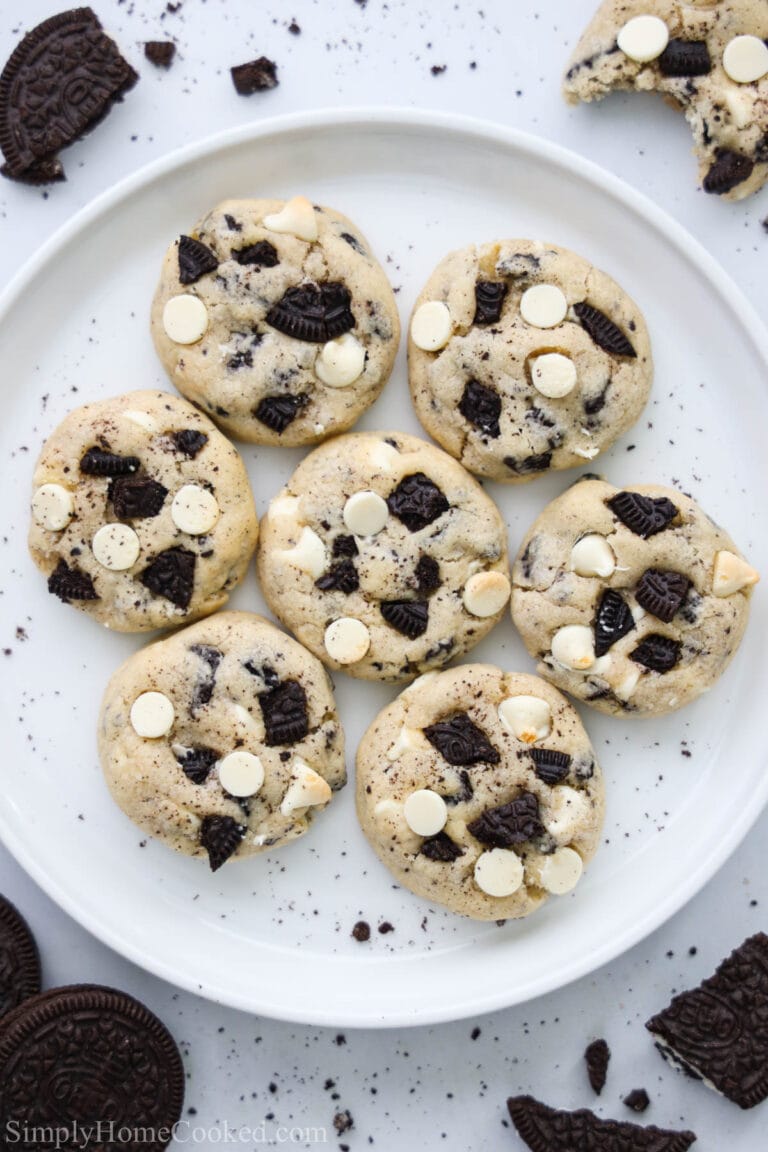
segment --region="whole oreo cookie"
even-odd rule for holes
[[[4,898],[0,896],[0,1018],[11,1012],[23,1001],[39,993],[41,983],[40,962],[37,946],[27,924],[14,906]]]
[[[50,1127],[60,1132],[62,1125],[89,1124],[101,1119],[109,1122],[114,1133],[128,1128],[136,1137],[119,1143],[122,1149],[150,1152],[164,1148],[171,1142],[173,1125],[179,1120],[184,1098],[184,1071],[178,1048],[164,1025],[141,1003],[123,992],[95,985],[76,985],[50,990],[23,1003],[3,1023],[0,1033],[0,1127],[7,1133],[14,1124],[20,1131]],[[105,1149],[118,1146],[108,1136],[99,1146]]]

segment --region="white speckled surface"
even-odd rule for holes
[[[456,1148],[479,1152],[523,1146],[500,1128],[507,1094],[530,1091],[561,1107],[598,1106],[606,1114],[631,1118],[619,1099],[633,1087],[645,1086],[653,1101],[644,1121],[695,1128],[702,1151],[756,1152],[762,1109],[746,1114],[667,1068],[656,1055],[641,1023],[672,994],[710,973],[718,960],[750,933],[765,928],[768,891],[763,850],[768,824],[765,814],[730,862],[674,920],[607,969],[544,999],[476,1021],[481,1033],[472,1041],[474,1021],[402,1032],[337,1032],[258,1020],[208,1003],[153,979],[96,942],[49,902],[4,851],[0,851],[0,887],[27,915],[41,945],[46,985],[87,979],[122,987],[143,999],[166,1021],[184,1050],[189,1077],[186,1120],[199,1129],[247,1126],[237,1142],[248,1148],[279,1140],[278,1127],[311,1130],[281,1141],[296,1147]],[[88,140],[63,154],[70,181],[44,195],[28,187],[0,183],[0,284],[60,223],[117,179],[185,142],[254,118],[314,107],[375,103],[412,104],[494,118],[560,142],[615,171],[665,207],[715,255],[766,316],[768,309],[765,276],[767,194],[741,204],[725,204],[696,191],[687,130],[681,118],[651,97],[617,96],[599,108],[568,110],[559,96],[559,76],[570,47],[592,11],[592,0],[553,4],[532,0],[411,4],[404,0],[325,3],[293,0],[291,8],[236,0],[186,0],[177,14],[164,14],[163,2],[105,3],[94,4],[103,22],[141,73],[141,83]],[[227,67],[263,53],[279,62],[281,86],[245,100],[233,92]],[[21,25],[18,4],[0,2],[0,57],[5,58],[21,32],[56,10],[42,0],[27,0]],[[614,1052],[607,1085],[598,1103],[587,1085],[581,1054],[588,1040],[605,1035]],[[168,74],[142,60],[141,41],[171,35],[180,51]],[[355,1128],[337,1137],[332,1117],[348,1108]],[[2,635],[0,646],[12,648],[23,641]],[[180,1142],[193,1143],[192,1128],[180,1132]],[[293,17],[302,28],[299,36],[287,31]],[[432,65],[448,67],[433,77]]]

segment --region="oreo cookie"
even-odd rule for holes
[[[147,59],[156,66],[166,69],[170,68],[176,53],[176,44],[172,41],[149,41],[144,43],[144,54]]]
[[[608,500],[607,504],[618,518],[635,534],[646,539],[667,528],[680,512],[672,501],[666,497],[653,498],[633,491],[622,490]]]
[[[620,594],[612,589],[606,589],[602,594],[594,622],[594,650],[597,657],[604,655],[613,645],[636,626],[629,606]]]
[[[299,682],[294,680],[285,680],[258,697],[265,726],[265,743],[270,746],[291,744],[301,740],[308,734],[309,728],[308,704],[305,690]]]
[[[435,862],[450,863],[457,859],[464,854],[465,849],[453,841],[445,832],[441,831],[434,836],[423,840],[418,853]]]
[[[399,600],[380,602],[380,610],[383,618],[388,625],[409,639],[414,640],[425,633],[428,627],[429,613],[428,603],[421,601],[410,601]]]
[[[349,557],[332,565],[330,569],[315,581],[315,587],[322,591],[340,591],[346,594],[350,594],[359,588],[359,576],[354,563]]]
[[[651,633],[645,636],[640,643],[629,655],[630,659],[652,671],[662,674],[669,672],[676,666],[680,659],[682,647],[682,643],[670,637],[655,633]]]
[[[712,62],[706,41],[696,40],[686,40],[678,38],[670,38],[664,51],[658,59],[658,65],[663,75],[673,77],[699,76],[710,74],[712,67]]]
[[[529,1096],[520,1096],[507,1099],[508,1110],[517,1133],[532,1152],[685,1152],[698,1139],[693,1132],[668,1130],[651,1126],[643,1127],[631,1123],[601,1119],[589,1110],[566,1111],[552,1108]]]
[[[476,310],[473,321],[474,325],[489,325],[499,321],[503,304],[507,291],[507,284],[502,281],[477,281],[475,287]]]
[[[237,66],[233,66],[230,70],[233,84],[238,94],[247,96],[259,91],[264,91],[272,89],[278,86],[277,65],[267,57],[263,56],[256,59]]]
[[[319,284],[307,284],[287,289],[282,298],[270,308],[266,317],[267,323],[284,334],[295,339],[315,343],[324,343],[338,337],[355,327],[355,319],[351,311],[351,297],[348,289],[339,282],[327,282]]]
[[[573,310],[582,326],[597,346],[611,354],[636,359],[637,353],[625,334],[613,321],[597,308],[585,302],[580,302],[573,305]]]
[[[233,251],[232,255],[238,264],[244,266],[267,267],[276,267],[279,263],[279,258],[276,248],[268,241],[262,240],[255,243]]]
[[[0,895],[0,1028],[3,1018],[20,1004],[40,992],[41,978],[40,959],[36,943],[27,923],[11,902]]]
[[[468,831],[483,844],[495,848],[506,848],[532,840],[544,834],[545,829],[539,817],[539,806],[537,797],[531,793],[523,792],[510,802],[487,810],[467,825]]]
[[[410,532],[416,532],[426,527],[451,508],[448,501],[438,486],[421,471],[403,478],[387,498],[387,504],[390,512],[401,521]]]
[[[502,405],[501,398],[495,390],[475,380],[468,380],[458,406],[459,410],[467,421],[479,430],[492,438],[498,438],[500,434],[500,426],[499,421]]]
[[[134,519],[153,518],[160,513],[169,490],[158,482],[148,477],[117,477],[109,487],[109,496],[116,516],[122,519]]]
[[[140,582],[154,594],[166,598],[178,607],[184,610],[188,608],[191,601],[194,584],[194,575],[196,560],[195,554],[185,549],[176,547],[160,552],[139,576]]]
[[[214,252],[198,239],[182,234],[178,244],[178,266],[180,283],[187,285],[194,283],[206,274],[215,271],[218,266],[218,260]]]
[[[716,153],[715,159],[703,180],[704,191],[711,194],[722,195],[730,191],[748,179],[752,174],[754,167],[753,160],[742,154],[727,148],[719,148]]]
[[[500,760],[500,754],[492,745],[483,731],[463,712],[457,712],[452,715],[425,728],[424,735],[449,764],[460,767],[465,767],[479,763],[497,764]]]
[[[543,748],[531,748],[528,753],[533,761],[536,776],[546,784],[553,786],[566,778],[570,770],[572,758],[569,754],[558,750]]]
[[[687,595],[692,582],[681,573],[669,570],[647,569],[640,578],[635,591],[636,600],[640,606],[665,623],[669,623],[680,609]]]
[[[178,763],[187,777],[195,784],[200,785],[204,783],[220,755],[216,750],[206,746],[197,746],[190,748],[181,748],[174,745],[174,754]]]
[[[231,817],[216,814],[204,817],[201,824],[200,839],[200,844],[207,851],[211,871],[215,872],[229,859],[239,846],[246,832],[246,827],[240,824]]]
[[[195,429],[183,429],[172,434],[172,440],[176,450],[189,458],[195,458],[203,448],[208,441],[208,435]]]
[[[103,477],[126,476],[137,472],[141,463],[138,457],[132,456],[122,456],[94,446],[86,450],[79,463],[80,470],[83,474]]]
[[[255,417],[268,428],[279,435],[293,422],[301,409],[307,405],[309,397],[305,394],[294,395],[288,394],[263,397],[254,411]]]
[[[77,601],[90,601],[99,599],[92,578],[86,573],[74,567],[69,567],[64,560],[60,559],[55,569],[48,578],[47,586],[50,593],[55,595],[64,602]]]
[[[607,1079],[607,1072],[611,1055],[609,1047],[605,1039],[600,1038],[587,1045],[584,1055],[590,1085],[596,1094],[600,1095]]]

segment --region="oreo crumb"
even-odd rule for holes
[[[169,69],[176,53],[176,45],[171,41],[149,41],[144,43],[144,54],[147,60],[158,67]]]
[[[354,1127],[354,1120],[348,1109],[338,1113],[333,1117],[333,1125],[337,1134],[341,1135]]]
[[[257,59],[231,68],[230,70],[234,86],[238,94],[247,96],[259,91],[264,91],[272,89],[278,86],[277,65],[267,57],[263,56]]]
[[[638,1113],[645,1112],[650,1103],[650,1099],[645,1089],[634,1089],[627,1094],[623,1099],[623,1103],[631,1110]]]
[[[394,926],[388,921],[384,921],[378,925],[378,932],[383,935],[388,934],[395,931]]]
[[[447,69],[447,65],[433,65],[430,70],[431,74],[436,77],[445,73]]]
[[[370,940],[371,932],[370,925],[365,921],[360,920],[353,927],[351,935],[357,942],[367,942]]]

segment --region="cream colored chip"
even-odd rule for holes
[[[170,298],[166,303],[163,310],[162,321],[166,336],[177,344],[190,345],[199,341],[206,332],[208,325],[208,315],[206,307],[202,300],[190,294],[182,294]]]
[[[104,524],[94,535],[91,547],[95,559],[105,568],[112,571],[122,571],[131,568],[140,555],[140,543],[138,535],[131,527],[119,522]]]
[[[342,617],[332,622],[326,629],[324,636],[324,643],[326,651],[331,658],[342,665],[352,664],[362,659],[366,654],[370,646],[371,639],[369,630],[365,624],[359,620],[351,617]]]
[[[287,816],[298,810],[328,803],[332,795],[332,791],[327,781],[301,759],[296,757],[294,763],[291,780],[280,806],[280,810],[283,815]]]
[[[551,727],[551,710],[548,702],[538,697],[523,694],[507,698],[501,702],[498,708],[499,719],[505,729],[524,743],[531,744],[548,737]]]
[[[568,668],[579,671],[584,671],[592,668],[595,663],[594,638],[592,628],[586,625],[579,625],[575,624],[562,627],[554,634],[551,645],[552,656],[559,663]]]
[[[579,576],[598,576],[604,578],[610,577],[615,570],[616,560],[613,550],[604,537],[598,534],[593,533],[584,536],[575,543],[570,554],[570,568]]]
[[[255,755],[243,750],[236,750],[223,758],[218,765],[218,776],[221,787],[231,795],[238,797],[247,797],[256,794],[261,788],[264,782],[265,774],[261,760]]]
[[[499,898],[511,895],[519,889],[523,882],[524,870],[521,860],[514,852],[506,849],[496,848],[482,853],[477,859],[474,870],[475,881],[480,889],[488,895]]]
[[[219,519],[220,509],[217,500],[211,492],[197,484],[187,484],[178,490],[173,500],[171,508],[171,516],[174,523],[179,530],[191,535],[203,535],[211,531]]]
[[[575,888],[583,872],[583,862],[581,857],[576,851],[569,847],[563,847],[544,858],[540,870],[540,883],[545,890],[554,895],[564,895]]]
[[[582,793],[566,785],[560,785],[551,789],[542,811],[542,820],[547,831],[561,844],[566,844],[578,833],[579,829],[589,824],[590,810],[589,802]]]
[[[138,736],[145,738],[155,739],[167,735],[173,725],[175,718],[175,711],[171,700],[163,693],[156,691],[148,691],[139,695],[134,701],[131,707],[130,716],[131,725]]]
[[[426,749],[428,745],[423,733],[420,729],[412,728],[403,725],[398,734],[397,738],[387,752],[387,758],[392,761],[397,760],[404,752],[417,749]]]
[[[569,307],[565,295],[559,287],[549,284],[537,284],[527,289],[523,294],[520,301],[520,312],[525,322],[537,328],[547,329],[555,327],[565,319]]]
[[[269,507],[268,513],[270,517],[274,519],[279,518],[298,520],[300,515],[301,497],[297,497],[288,495],[281,495],[274,498]]]
[[[447,820],[448,814],[447,806],[443,797],[430,789],[418,789],[410,794],[404,802],[403,811],[405,820],[411,830],[419,836],[428,837],[434,836],[442,830]]]
[[[531,380],[537,391],[546,397],[555,399],[564,397],[572,391],[577,381],[577,371],[576,366],[570,357],[556,352],[540,354],[530,359]]]
[[[287,201],[281,210],[276,213],[265,215],[263,222],[264,227],[274,232],[293,235],[302,240],[309,242],[315,242],[318,238],[318,230],[315,210],[311,202],[305,196],[299,195]]]
[[[74,512],[74,499],[72,493],[61,485],[54,483],[47,483],[40,486],[35,492],[32,499],[32,514],[35,521],[41,528],[51,531],[61,531],[67,526]]]
[[[349,386],[361,376],[365,366],[365,349],[358,339],[350,333],[346,333],[340,337],[328,342],[322,347],[315,360],[314,371],[320,381],[330,387],[341,388]]]
[[[727,597],[757,583],[760,578],[759,573],[742,558],[727,550],[717,551],[715,558],[713,574],[713,595],[720,597]]]
[[[453,328],[450,312],[446,304],[439,301],[428,301],[420,306],[414,313],[411,323],[411,337],[418,348],[427,351],[437,351],[446,345],[451,337]]]
[[[494,615],[501,611],[509,599],[510,591],[510,582],[504,573],[493,571],[475,573],[469,578],[464,588],[463,597],[463,603],[468,612],[480,618],[486,618]]]
[[[363,537],[376,535],[384,528],[389,516],[389,511],[386,501],[378,494],[369,490],[356,492],[346,501],[343,512],[343,517],[345,525],[352,534]]]
[[[656,15],[644,14],[635,17],[626,22],[618,33],[617,41],[619,49],[628,57],[638,63],[647,63],[656,59],[663,53],[669,41],[669,31],[665,22]]]
[[[326,569],[327,557],[325,545],[318,535],[306,525],[302,530],[296,545],[290,549],[280,550],[276,553],[277,557],[307,573],[316,580]]]
[[[768,45],[758,37],[753,35],[740,35],[735,37],[726,45],[723,55],[723,67],[730,79],[737,83],[744,84],[752,83],[759,80],[768,73]]]

